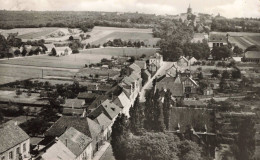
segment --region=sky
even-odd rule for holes
[[[190,4],[194,12],[213,14],[215,15],[219,13],[223,16],[230,18],[237,17],[255,17],[260,18],[260,0],[0,0],[0,10],[26,10],[49,11],[97,11],[120,12],[134,12],[154,14],[164,15],[166,14],[173,15],[186,12],[187,8]]]

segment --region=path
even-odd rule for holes
[[[170,68],[173,64],[173,62],[163,62],[163,64],[156,73],[143,87],[140,93],[139,92],[140,98],[140,102],[145,102],[145,94],[146,90],[152,88],[152,83],[155,78],[160,75],[164,75],[166,70]]]
[[[106,151],[107,149],[110,145],[110,143],[108,142],[104,142],[104,146],[103,144],[100,149],[96,152],[92,160],[99,160],[103,155]]]

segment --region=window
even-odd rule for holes
[[[190,93],[191,91],[191,87],[185,87],[185,91],[186,93]]]
[[[9,152],[9,159],[13,159],[13,152],[11,152],[13,151]]]
[[[20,148],[19,146],[16,150],[16,154],[20,154]]]
[[[23,152],[26,152],[26,143],[24,143],[23,146]]]

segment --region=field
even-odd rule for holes
[[[58,41],[63,40],[61,41],[66,40],[68,39],[70,35],[75,34],[77,34],[81,31],[78,29],[71,29],[69,32],[68,28],[47,27],[46,27],[42,27],[44,28],[21,28],[6,30],[0,30],[0,33],[6,37],[7,37],[9,33],[18,33],[18,38],[25,39],[25,40],[44,39],[48,41],[49,40]]]
[[[125,55],[132,56],[140,56],[145,53],[148,56],[154,54],[157,50],[154,48],[143,48],[139,49],[131,48],[100,48],[96,49],[84,50],[78,54],[73,54],[68,56],[58,57],[54,57],[46,55],[11,59],[7,60],[0,60],[0,84],[11,82],[18,80],[22,80],[30,78],[37,78],[42,77],[42,69],[43,71],[43,76],[53,76],[70,77],[74,76],[76,72],[86,64],[101,62],[99,61],[103,58],[109,59],[113,56],[121,56]]]
[[[260,45],[260,33],[255,33],[239,32],[211,32],[214,33],[226,35],[228,33],[230,35],[229,40],[229,42],[233,43],[244,50],[248,47],[252,45]]]
[[[94,29],[89,33],[91,36],[91,38],[84,41],[84,43],[88,43],[98,45],[98,44],[102,45],[109,40],[117,39],[121,38],[120,39],[127,41],[129,40],[134,41],[144,41],[146,44],[151,46],[156,45],[156,44],[159,39],[160,38],[153,38],[152,33],[152,29],[143,29],[129,28],[125,28],[105,27],[94,27]]]

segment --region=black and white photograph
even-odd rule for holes
[[[260,0],[0,0],[0,160],[260,160]]]

